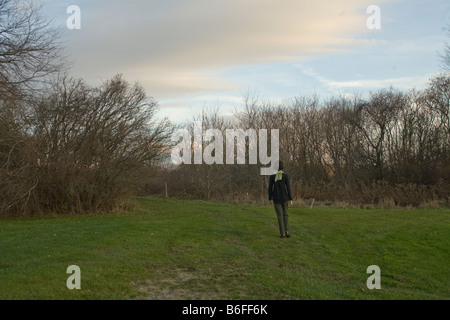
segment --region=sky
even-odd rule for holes
[[[399,90],[423,89],[431,77],[441,71],[439,52],[443,52],[445,41],[450,42],[450,6],[448,0],[335,0],[106,0],[45,0],[43,4],[43,12],[63,34],[66,53],[71,63],[70,75],[82,78],[92,85],[97,85],[120,73],[126,81],[140,83],[148,95],[157,101],[160,108],[158,117],[167,117],[175,123],[190,122],[195,114],[206,108],[217,108],[222,115],[229,115],[242,107],[244,96],[249,95],[264,101],[283,101],[292,97],[316,95],[323,99],[339,96],[367,96],[371,92],[392,87]],[[78,6],[80,15],[66,10],[70,5]],[[71,25],[78,20],[80,29],[67,27]],[[379,11],[367,10],[376,5]]]

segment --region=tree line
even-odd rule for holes
[[[0,215],[25,215],[45,212],[62,213],[104,212],[116,208],[133,195],[140,179],[151,174],[157,160],[166,150],[172,126],[167,119],[159,120],[155,117],[158,110],[157,102],[147,95],[139,84],[131,84],[118,75],[98,86],[90,86],[84,80],[71,77],[65,65],[70,65],[63,55],[61,34],[40,15],[40,8],[31,1],[0,0]]]
[[[40,9],[30,2],[18,4],[17,0],[0,0],[0,215],[27,215],[45,212],[62,213],[106,212],[125,204],[135,195],[156,195],[195,199],[264,203],[267,199],[268,177],[260,174],[261,164],[249,164],[248,155],[244,164],[172,164],[170,154],[175,142],[170,139],[177,127],[168,120],[157,118],[158,102],[148,95],[139,83],[129,83],[120,74],[96,86],[88,85],[85,80],[71,77],[63,54],[61,35],[39,15]],[[204,131],[209,128],[225,133],[226,129],[279,129],[279,157],[284,160],[292,181],[292,188],[298,203],[303,199],[364,204],[392,203],[396,205],[419,206],[426,202],[449,206],[450,177],[450,79],[448,73],[441,73],[432,78],[425,89],[403,92],[390,88],[372,93],[368,98],[335,98],[323,100],[314,95],[290,98],[281,103],[261,100],[249,94],[243,98],[242,107],[231,117],[222,116],[219,109],[202,111],[183,127],[193,131],[193,121],[201,121]],[[206,148],[210,142],[205,142],[199,147]]]
[[[219,110],[205,110],[191,120],[201,122],[205,130],[209,128],[220,129],[224,135],[227,128],[241,128],[245,130],[252,128],[279,129],[279,157],[284,160],[292,181],[294,193],[297,199],[313,199],[325,201],[372,204],[387,202],[393,205],[418,206],[430,202],[448,205],[450,173],[450,77],[443,73],[432,78],[424,90],[403,92],[390,88],[374,92],[367,98],[351,98],[339,97],[323,100],[314,95],[290,98],[282,103],[265,102],[249,95],[243,98],[243,108],[231,118],[220,117]],[[249,165],[247,160],[245,165],[183,165],[168,169],[159,178],[167,182],[172,195],[194,198],[241,201],[246,198],[261,202],[267,198],[267,177],[259,176],[260,165]],[[155,193],[162,182],[157,180],[156,185],[148,187]]]

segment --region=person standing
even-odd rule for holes
[[[283,172],[284,167],[284,163],[280,160],[278,164],[278,169],[277,173],[270,176],[268,192],[269,194],[269,200],[271,203],[273,202],[277,217],[279,226],[280,238],[289,237],[291,236],[289,229],[288,202],[292,205],[292,197],[290,185],[289,178],[287,174]]]

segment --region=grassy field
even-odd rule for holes
[[[103,215],[40,217],[25,219],[0,219],[0,299],[252,299],[450,299],[449,266],[450,210],[396,210],[315,208],[311,209],[290,208],[291,239],[279,239],[275,213],[272,207],[240,206],[197,201],[182,201],[151,198],[138,198],[140,206],[132,212]],[[75,264],[81,268],[81,290],[68,290],[66,268]],[[378,265],[381,271],[381,289],[369,290],[365,284],[370,275],[365,271],[369,265]]]

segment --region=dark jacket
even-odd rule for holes
[[[270,176],[269,186],[268,190],[269,194],[269,200],[273,200],[276,203],[284,203],[290,201],[288,200],[293,200],[291,192],[289,178],[287,174],[283,172],[282,175],[282,179],[276,182],[275,181],[275,174]]]

